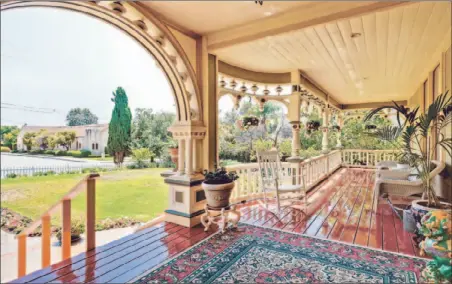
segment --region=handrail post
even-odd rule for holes
[[[64,199],[62,202],[62,256],[62,261],[71,257],[71,200],[69,199]]]
[[[19,235],[18,238],[18,277],[21,277],[25,275],[26,273],[26,253],[27,255],[26,246],[26,241],[27,235],[25,234],[23,235]]]
[[[42,236],[41,240],[42,244],[42,250],[41,248],[42,253],[41,257],[42,263],[42,268],[49,266],[51,263],[51,219],[50,215],[46,215],[41,218],[42,226]]]
[[[86,215],[86,230],[87,234],[86,247],[86,251],[96,248],[95,233],[95,221],[96,217],[95,210],[95,197],[96,181],[93,177],[87,180],[87,184]]]

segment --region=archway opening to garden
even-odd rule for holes
[[[36,219],[75,185],[80,178],[92,171],[101,172],[101,178],[97,181],[96,226],[98,230],[115,230],[110,234],[102,233],[98,240],[99,245],[133,232],[132,227],[157,217],[166,209],[168,190],[160,174],[174,166],[167,151],[175,143],[167,130],[174,122],[190,119],[190,106],[177,71],[171,62],[162,61],[166,54],[154,54],[160,47],[150,48],[151,43],[145,44],[137,39],[141,32],[134,30],[133,37],[118,21],[122,18],[113,16],[116,22],[110,21],[107,16],[101,19],[91,12],[82,13],[76,9],[62,9],[51,7],[29,7],[5,10],[2,4],[1,31],[1,89],[2,103],[1,107],[2,137],[10,153],[2,153],[2,210],[9,210],[11,218],[2,223],[2,229],[15,231]],[[108,148],[111,131],[109,125],[113,120],[116,108],[130,109],[130,120],[129,147],[122,168],[118,169],[114,164]],[[81,195],[72,201],[72,222],[84,223],[85,195]],[[2,261],[2,265],[13,265],[6,268],[2,267],[2,282],[16,278],[16,261]],[[40,268],[40,261],[30,262],[27,272]],[[61,225],[60,216],[51,221],[55,229]],[[52,263],[60,260],[61,254],[55,254]],[[4,275],[3,271],[11,271],[12,275]],[[17,245],[10,244],[14,250]],[[30,252],[29,259],[34,257]]]

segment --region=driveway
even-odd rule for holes
[[[111,162],[102,162],[94,160],[82,159],[73,158],[69,157],[63,157],[41,156],[25,155],[17,154],[1,153],[1,167],[9,168],[10,167],[27,167],[48,166],[71,165],[76,166],[81,164],[90,165],[88,164],[97,165],[100,163],[113,163]]]

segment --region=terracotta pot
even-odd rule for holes
[[[177,171],[178,169],[178,148],[168,148],[168,151],[170,155],[171,159],[171,160],[175,165],[174,171]]]
[[[208,206],[215,209],[222,208],[229,206],[229,201],[231,194],[232,190],[234,187],[234,182],[229,183],[225,184],[207,184],[203,181],[202,187],[205,192],[206,197]]]

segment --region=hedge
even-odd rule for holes
[[[1,152],[11,152],[11,149],[10,148],[5,146],[1,146]]]

